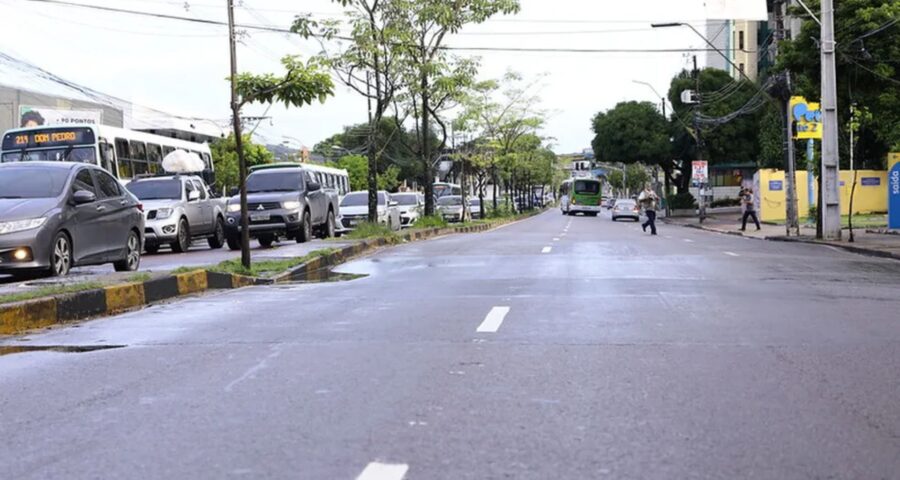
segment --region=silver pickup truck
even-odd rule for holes
[[[170,245],[173,251],[180,253],[188,250],[193,240],[206,238],[210,247],[217,250],[225,245],[225,199],[214,197],[204,180],[196,175],[175,174],[171,175],[137,178],[125,187],[143,203],[145,218],[145,248],[148,253],[156,253],[162,245]]]

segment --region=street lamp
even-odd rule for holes
[[[663,116],[667,118],[666,107],[666,101],[665,97],[659,94],[656,90],[650,83],[638,80],[632,80],[633,83],[648,86],[653,92],[653,93],[659,97],[661,101],[661,107]]]

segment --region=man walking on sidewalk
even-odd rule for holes
[[[648,225],[651,229],[651,235],[657,235],[657,231],[655,223],[658,198],[648,184],[639,196],[638,200],[645,213],[647,216],[647,221],[642,226],[643,231],[646,232]]]
[[[744,207],[744,212],[742,218],[742,224],[741,231],[746,231],[747,222],[748,218],[752,218],[756,226],[757,231],[761,229],[760,223],[756,214],[753,190],[749,188],[746,188],[741,191],[741,200]]]

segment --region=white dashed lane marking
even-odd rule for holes
[[[726,255],[735,257],[739,257],[740,255],[736,253],[732,252],[725,251],[727,252],[722,252]]]
[[[405,476],[409,468],[407,464],[388,464],[377,462],[372,462],[367,465],[357,478],[357,480],[402,480]]]
[[[500,327],[511,308],[503,305],[498,307],[493,307],[479,326],[476,331],[478,333],[496,333]]]
[[[549,253],[552,251],[552,247],[548,246],[547,246],[543,248],[542,251],[543,254]]]

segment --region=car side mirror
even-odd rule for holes
[[[76,205],[81,205],[95,202],[97,198],[95,193],[85,190],[79,190],[74,193],[72,198]]]
[[[193,190],[189,192],[188,197],[188,201],[196,201],[200,199],[200,192],[196,190]]]
[[[307,190],[311,192],[313,192],[321,190],[321,186],[319,183],[313,182],[308,182],[307,185]]]
[[[240,191],[241,190],[237,187],[234,187],[229,190],[229,196],[235,196],[239,195]]]

